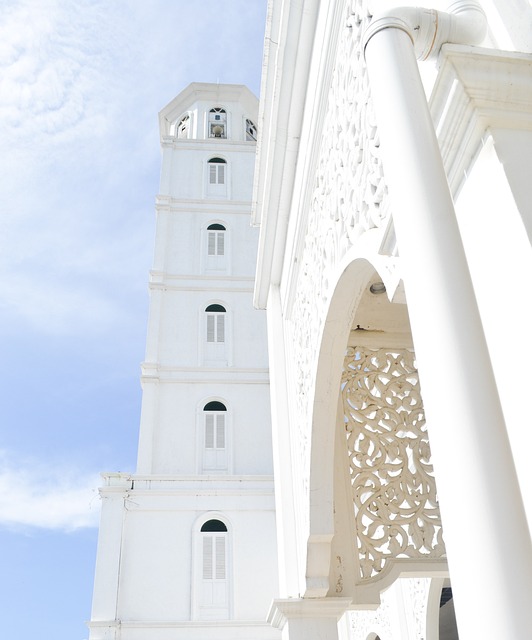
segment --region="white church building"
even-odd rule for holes
[[[137,473],[105,475],[90,640],[272,639],[317,640],[523,640],[532,634],[532,497],[530,477],[532,426],[527,400],[530,381],[532,304],[532,7],[529,0],[460,0],[417,8],[380,0],[269,0],[260,103],[242,86],[191,84],[160,113],[162,166],[146,357],[142,374],[143,400]]]

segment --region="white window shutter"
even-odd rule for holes
[[[225,535],[223,536],[216,536],[215,540],[216,548],[216,557],[215,578],[219,580],[225,580],[226,576],[226,544]]]
[[[224,314],[219,314],[217,317],[217,324],[216,341],[220,343],[226,342],[225,341],[225,334],[224,330],[225,318]]]
[[[216,247],[216,237],[217,233],[214,231],[209,231],[208,236],[208,254],[209,256],[213,256],[217,254]]]
[[[214,576],[213,575],[213,536],[203,536],[203,580],[212,580]]]
[[[214,421],[215,415],[207,413],[205,416],[205,446],[208,450],[214,448],[215,444],[215,438]]]
[[[217,184],[217,165],[213,163],[209,165],[209,183],[212,184]]]
[[[212,315],[207,315],[207,342],[211,343],[215,342],[215,320],[216,316]]]
[[[216,435],[216,449],[225,449],[225,416],[222,414],[217,416]]]
[[[225,184],[225,165],[223,164],[219,164],[218,167],[218,178],[217,183],[220,184]]]
[[[225,241],[225,232],[222,231],[217,233],[218,239],[216,255],[223,256],[225,253],[225,245],[224,247]]]

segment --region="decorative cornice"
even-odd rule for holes
[[[267,621],[273,626],[277,628],[282,629],[288,620],[295,618],[305,618],[309,619],[324,618],[335,618],[337,621],[347,611],[352,601],[351,598],[333,598],[281,599],[273,600],[268,614]]]
[[[452,193],[456,195],[470,170],[481,146],[483,137],[489,128],[502,128],[532,130],[532,54],[506,52],[461,45],[445,45],[442,49],[440,60],[441,68],[430,99],[430,107],[441,150],[442,156]]]

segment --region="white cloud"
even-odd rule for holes
[[[0,121],[4,129],[19,140],[30,140],[34,135],[51,134],[58,136],[81,128],[87,132],[99,127],[101,111],[105,109],[104,99],[95,109],[90,96],[99,87],[98,95],[105,96],[103,78],[112,60],[110,42],[112,37],[106,21],[101,19],[102,4],[96,0],[79,0],[74,3],[61,0],[23,0],[15,3],[8,3],[1,9],[0,34]]]
[[[100,507],[100,503],[97,488],[102,483],[98,474],[85,474],[79,475],[69,470],[55,467],[49,468],[42,464],[26,461],[21,465],[12,460],[3,452],[0,458],[0,525],[12,528],[27,527],[67,531],[98,526]]]

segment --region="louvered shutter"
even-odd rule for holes
[[[212,315],[207,315],[207,342],[211,343],[215,342],[215,320],[216,316]]]
[[[205,446],[208,450],[214,448],[215,444],[215,430],[214,425],[215,415],[207,413],[205,416]]]
[[[226,576],[226,544],[225,535],[223,536],[216,536],[215,540],[216,550],[215,578],[218,580],[225,580]]]
[[[217,250],[216,254],[222,257],[225,253],[225,232],[218,232],[217,235],[218,242],[217,243]]]
[[[208,256],[212,256],[216,255],[216,238],[217,234],[216,231],[209,231],[208,236]]]
[[[203,536],[203,580],[212,580],[214,576],[213,575],[213,540],[211,536]]]
[[[217,168],[218,168],[218,177],[217,184],[225,184],[225,165],[223,164],[219,164]]]
[[[225,334],[224,329],[225,317],[223,314],[219,314],[216,319],[217,321],[217,330],[216,341],[220,343],[226,342],[225,341]]]
[[[217,416],[216,433],[216,449],[225,449],[225,415],[221,414]]]

